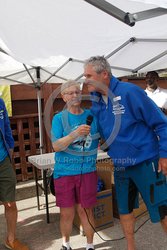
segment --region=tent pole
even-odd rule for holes
[[[39,127],[39,138],[40,144],[39,148],[40,150],[40,154],[43,154],[43,134],[42,127],[43,129],[42,120],[42,114],[41,99],[41,89],[38,89],[37,92],[38,107],[38,111]]]
[[[37,91],[38,109],[39,127],[39,133],[40,147],[39,145],[40,150],[40,154],[43,154],[43,132],[42,115],[42,111],[41,94],[41,86],[40,71],[40,67],[37,67],[36,70],[36,74],[37,80],[36,85]],[[43,181],[43,185],[42,188],[43,192],[42,195],[44,195],[45,199],[46,211],[47,219],[47,223],[51,222],[50,221],[49,216],[48,196],[48,192],[47,175],[47,169],[45,169],[41,170],[41,172]],[[38,206],[39,208],[39,198],[37,198]],[[36,188],[38,189],[38,182],[37,180]]]
[[[37,90],[37,94],[38,108],[38,113],[39,129],[39,139],[40,143],[39,147],[40,151],[40,154],[43,154],[43,132],[42,117],[42,110],[41,95],[41,89],[40,84],[41,86],[40,71],[40,67],[37,67],[36,70],[37,82],[36,86]]]

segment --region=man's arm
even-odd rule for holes
[[[2,106],[3,104],[4,116],[4,131],[5,129],[4,133],[5,132],[4,136],[7,144],[8,144],[8,147],[12,149],[13,147],[14,149],[14,140],[12,135],[12,131],[10,125],[10,123],[6,107],[4,102],[1,98]]]

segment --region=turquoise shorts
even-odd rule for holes
[[[2,161],[0,163],[0,201],[3,202],[14,202],[15,200],[16,181],[16,177],[15,172],[13,168],[10,160],[9,157],[7,157]]]
[[[128,167],[123,169],[124,168],[115,168],[116,170],[114,173],[115,182],[116,194],[118,209],[120,214],[128,214],[132,212],[134,208],[139,208],[139,193],[140,193],[146,205],[149,212],[151,221],[154,223],[164,219],[167,214],[167,177],[162,174],[162,172],[158,173],[158,160],[148,160],[137,165]]]

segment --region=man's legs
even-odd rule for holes
[[[17,208],[15,200],[15,199],[16,177],[15,172],[11,164],[9,157],[5,157],[4,161],[0,162],[0,191],[1,189],[0,195],[0,199],[2,202],[4,206],[5,210],[5,215],[7,226],[7,236],[5,244],[7,248],[12,249],[16,249],[29,250],[29,248],[16,239],[16,233],[17,213]]]
[[[9,203],[5,202],[4,204],[3,202],[5,209],[5,215],[7,226],[7,239],[9,243],[13,243],[14,239],[15,240],[16,235],[16,231],[17,215],[17,211],[16,202],[11,202]]]
[[[15,200],[14,202],[3,202],[3,204],[5,208],[5,215],[7,226],[7,237],[5,242],[5,246],[10,249],[16,249],[21,250],[19,249],[25,250],[29,250],[29,249],[26,245],[22,244],[19,240],[16,239],[16,231],[17,215],[18,213],[17,208]]]
[[[127,241],[127,249],[130,250],[135,250],[135,245],[134,232],[135,222],[135,218],[133,214],[134,213],[129,213],[131,214],[120,215],[120,220],[124,233],[125,236]]]
[[[92,225],[94,228],[95,226],[95,225],[93,213],[91,208],[86,208],[86,213],[84,209],[84,207],[83,209],[79,203],[77,206],[77,211],[81,221],[81,223],[83,227],[85,235],[86,235],[88,245],[89,244],[93,244],[93,240],[94,232],[93,228],[90,226]],[[88,219],[87,217],[88,215]],[[89,217],[89,221],[88,220]],[[88,222],[90,221],[90,223]],[[91,225],[90,224],[91,223]]]
[[[152,161],[147,161],[134,167],[126,169],[126,172],[130,178],[134,183],[140,192],[149,212],[151,221],[154,223],[161,221],[164,231],[167,232],[167,190],[166,177],[162,173],[158,173],[158,160]],[[134,226],[133,219],[133,214],[130,218],[128,213],[127,218],[122,215],[122,223],[126,238],[130,242],[134,242],[134,236],[129,235],[132,234]],[[128,186],[128,190],[130,191],[128,197],[128,207],[133,207],[129,206],[133,197],[132,186]],[[119,190],[119,186],[117,186],[119,193],[118,199],[120,199],[121,193],[120,192],[125,196],[123,189]],[[124,177],[123,182],[119,182],[123,188],[123,184],[126,181]],[[121,200],[119,200],[119,207],[122,208]],[[126,219],[132,222],[126,224]],[[125,234],[128,232],[129,236]],[[162,221],[161,218],[165,218]],[[127,248],[129,250],[132,248]],[[125,214],[125,211],[122,212]],[[125,190],[125,185],[124,188]]]
[[[165,232],[167,233],[167,216],[165,216],[165,217],[161,222],[161,224]]]
[[[115,182],[116,197],[117,201],[118,209],[120,216],[120,223],[121,223],[124,234],[127,241],[127,249],[130,250],[135,250],[135,241],[134,232],[135,222],[135,218],[133,214],[133,209],[138,207],[139,199],[138,201],[139,195],[138,189],[137,187],[131,178],[130,174],[130,172],[131,174],[130,167],[126,169],[121,168],[114,172]]]
[[[62,235],[63,241],[63,243],[68,242],[69,242],[70,236],[72,229],[73,222],[75,213],[75,207],[70,207],[68,208],[60,208],[60,230]]]

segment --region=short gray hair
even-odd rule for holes
[[[94,56],[92,57],[91,57],[85,61],[84,65],[84,69],[87,65],[92,65],[93,68],[97,74],[98,74],[105,70],[105,72],[106,70],[111,78],[112,73],[111,72],[111,67],[109,63],[104,56]]]
[[[81,87],[80,83],[79,83],[74,80],[68,80],[68,81],[62,84],[61,87],[61,94],[65,94],[63,93],[67,90],[66,89],[72,86],[77,86],[80,90],[81,88]]]

